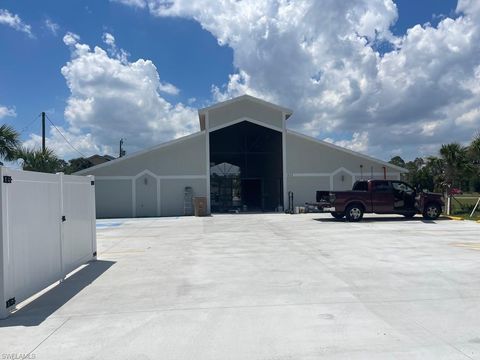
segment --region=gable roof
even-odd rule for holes
[[[93,166],[89,168],[81,170],[75,173],[77,175],[82,175],[96,169],[113,165],[126,160],[131,159],[149,152],[155,150],[187,140],[206,133],[202,124],[202,118],[205,122],[205,113],[209,110],[219,108],[237,102],[245,100],[249,100],[285,113],[286,117],[287,118],[293,114],[293,111],[289,109],[246,94],[241,96],[200,109],[198,111],[201,127],[201,131],[182,137],[157,145],[148,148],[120,158],[114,158],[114,159],[98,165]],[[286,133],[291,134],[304,139],[315,142],[328,147],[359,157],[375,162],[396,170],[402,173],[408,173],[407,169],[389,163],[340,146],[299,133],[289,129],[285,129]]]
[[[205,114],[206,112],[210,110],[219,108],[230,105],[234,103],[239,102],[244,100],[248,100],[259,104],[268,107],[278,110],[284,113],[289,116],[293,114],[292,110],[270,102],[257,98],[247,94],[245,94],[240,96],[218,103],[212,105],[198,110],[199,115]]]
[[[285,120],[289,118],[293,114],[292,110],[264,100],[256,97],[246,94],[240,96],[218,103],[212,105],[198,110],[198,113],[200,125],[200,129],[203,130],[205,129],[205,114],[210,110],[211,110],[223,107],[228,106],[235,103],[246,100],[251,101],[266,107],[285,113]]]

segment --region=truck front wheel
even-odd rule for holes
[[[345,213],[341,212],[331,212],[330,214],[336,219],[342,219],[345,215]]]
[[[347,207],[347,208],[345,212],[346,220],[350,222],[356,222],[360,221],[363,217],[364,211],[362,206],[357,204],[352,204]]]
[[[434,220],[436,219],[440,216],[441,212],[441,207],[437,204],[431,203],[433,204],[428,204],[424,209],[423,213],[423,217],[428,220]]]

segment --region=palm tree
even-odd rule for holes
[[[15,159],[16,155],[16,151],[20,144],[19,133],[12,127],[8,125],[4,124],[5,125],[0,126],[0,158],[7,161],[11,161]]]
[[[53,150],[47,148],[45,151],[36,149],[20,148],[17,153],[16,158],[23,160],[22,169],[24,170],[51,173],[55,173],[63,170],[64,165],[65,167],[65,162],[56,156]]]
[[[445,180],[446,184],[452,185],[456,181],[461,179],[464,174],[470,170],[468,162],[467,152],[467,148],[464,147],[457,143],[452,143],[450,144],[442,145],[440,152],[441,157],[444,162],[444,170]]]
[[[433,181],[434,186],[434,190],[441,190],[445,181],[445,173],[444,175],[445,162],[443,159],[433,156],[428,156],[425,165],[425,170],[431,177]]]
[[[475,136],[469,146],[469,154],[474,162],[475,163],[479,164],[480,162],[480,130]]]
[[[470,178],[469,182],[470,190],[475,191],[480,191],[480,131],[478,131],[468,147],[468,154],[470,162],[472,169]]]

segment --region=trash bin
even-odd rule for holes
[[[207,198],[205,197],[194,197],[194,215],[198,217],[199,216],[206,216],[207,214]]]

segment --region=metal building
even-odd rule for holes
[[[376,178],[399,179],[404,169],[370,157],[294,131],[287,129],[288,118],[293,114],[291,110],[248,95],[239,97],[199,110],[200,131],[196,133],[114,160],[81,171],[76,174],[94,175],[96,180],[96,204],[98,217],[135,217],[184,215],[191,210],[191,197],[206,196],[208,212],[281,211],[288,206],[288,193],[292,191],[295,207],[314,200],[316,190],[337,190],[350,189],[353,183],[360,178]]]

